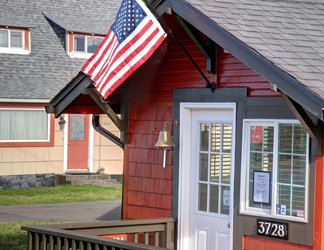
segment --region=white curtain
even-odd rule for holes
[[[48,140],[48,131],[49,127],[48,120],[48,115],[42,110],[0,110],[0,141],[8,141],[15,140],[22,141],[31,140],[35,141],[40,140]]]
[[[10,34],[10,47],[21,48],[22,48],[22,32],[20,31],[11,31]]]
[[[0,30],[0,47],[6,47],[7,49],[8,45],[8,31],[6,30]]]

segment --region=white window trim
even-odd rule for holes
[[[13,31],[17,31],[22,32],[22,47],[20,48],[13,47],[15,48],[7,47],[0,47],[0,53],[5,54],[17,54],[24,55],[28,55],[32,52],[28,49],[25,48],[27,48],[27,44],[25,44],[25,32],[24,30],[10,29],[5,29],[1,28],[1,30],[9,30],[10,32]],[[30,33],[28,30],[28,34],[29,38],[28,41],[30,41]]]
[[[48,125],[47,134],[47,139],[43,140],[0,140],[0,143],[17,143],[24,142],[22,143],[28,142],[32,143],[37,142],[50,142],[51,138],[51,117],[48,113],[47,115],[47,121]],[[26,110],[27,111],[43,111],[43,109],[41,108],[0,108],[0,112],[2,110],[8,110],[12,111],[13,110],[22,111]]]
[[[282,123],[299,124],[301,123],[297,120],[271,119],[267,120],[251,119],[243,119],[242,140],[242,151],[241,172],[241,184],[240,191],[241,189],[240,200],[240,214],[273,218],[292,221],[301,222],[307,223],[308,222],[309,183],[309,150],[307,151],[306,160],[308,167],[305,173],[306,173],[305,180],[306,180],[305,195],[305,205],[304,218],[297,217],[284,215],[277,215],[275,212],[276,206],[273,204],[276,204],[276,198],[275,194],[277,193],[277,185],[272,184],[271,187],[272,196],[271,205],[271,210],[269,210],[258,208],[248,207],[249,193],[248,194],[249,180],[249,170],[248,166],[249,162],[249,145],[248,147],[249,140],[247,140],[248,136],[248,132],[249,124],[253,123],[253,125],[260,126],[269,125],[273,124],[275,129],[275,135],[279,134],[277,130],[278,126],[275,126],[275,123]],[[277,179],[277,167],[273,169],[272,177],[273,176],[272,182],[276,183]],[[275,136],[274,148],[278,148],[278,140]],[[307,138],[307,149],[309,149],[309,135]],[[274,162],[278,161],[277,160],[277,156],[278,155],[274,154]]]
[[[104,36],[98,36],[86,35],[74,34],[72,35],[72,39],[73,47],[71,52],[69,52],[69,54],[70,58],[74,58],[89,59],[93,54],[94,53],[89,53],[85,52],[77,51],[74,50],[74,38],[75,36],[84,37],[85,41],[85,49],[87,46],[87,37],[94,37],[103,38],[104,40]]]

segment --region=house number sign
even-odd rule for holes
[[[268,237],[270,237],[284,240],[288,240],[288,231],[289,233],[288,227],[288,223],[259,219],[257,219],[257,235]]]

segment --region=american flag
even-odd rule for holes
[[[142,1],[143,0],[123,0],[115,21],[109,30],[106,36],[95,52],[82,68],[82,71],[88,75],[94,82],[96,88],[105,99],[123,82],[147,60],[165,39],[166,34],[160,24]]]

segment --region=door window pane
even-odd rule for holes
[[[210,206],[209,211],[214,213],[218,213],[219,201],[219,186],[217,185],[210,185]]]
[[[223,137],[223,152],[231,152],[232,142],[232,125],[230,124],[224,124],[223,126],[224,130]]]
[[[202,181],[207,181],[208,179],[208,154],[200,154],[200,158],[199,171],[199,180]]]
[[[222,183],[230,184],[230,176],[231,160],[231,156],[229,155],[223,155],[222,158]]]
[[[84,126],[85,116],[82,114],[71,114],[70,117],[71,120],[70,125],[70,140],[84,140]]]
[[[210,181],[213,182],[219,182],[220,168],[220,155],[213,154],[209,157],[211,157],[211,161],[210,176]]]
[[[225,215],[229,215],[230,199],[230,190],[228,186],[222,186],[221,189],[222,189],[221,194],[221,211],[220,213]]]
[[[207,184],[201,184],[200,182],[199,186],[198,197],[198,210],[201,211],[207,211]]]
[[[208,151],[209,141],[209,130],[210,132],[209,124],[202,123],[200,126],[201,130],[200,128],[200,150],[203,151]]]
[[[221,143],[221,139],[222,127],[220,124],[211,124],[212,130],[212,134],[211,136],[212,140],[211,147],[211,151],[218,152],[220,152]]]

